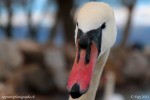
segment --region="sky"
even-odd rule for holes
[[[132,29],[131,31],[132,33],[130,37],[130,41],[133,42],[139,41],[142,42],[150,44],[150,41],[148,41],[150,37],[150,29],[149,31],[150,23],[150,0],[137,0],[137,2],[133,15],[134,16],[132,22]],[[51,0],[50,4],[47,6],[46,0],[34,0],[34,2],[31,6],[32,8],[32,12],[34,12],[33,17],[32,15],[33,23],[34,24],[41,24],[39,25],[43,27],[39,30],[39,35],[38,39],[39,41],[43,41],[46,40],[48,34],[48,30],[44,27],[52,27],[55,21],[55,14],[57,11],[57,6],[55,2],[55,0]],[[122,33],[123,29],[124,26],[127,20],[128,12],[124,5],[123,7],[120,0],[96,0],[99,1],[105,2],[107,3],[114,8],[115,16],[118,29],[118,33]],[[18,39],[18,35],[17,34],[22,32],[22,37],[26,36],[27,30],[26,28],[22,28],[22,26],[28,25],[27,24],[27,20],[26,13],[22,7],[18,5],[14,5],[13,8],[16,14],[13,17],[12,24],[15,26],[21,27],[19,29],[16,29],[12,32],[14,32],[14,37],[17,37]],[[4,24],[7,23],[7,14],[5,9],[3,9],[2,11],[1,9],[0,23]],[[75,5],[79,6],[77,7],[81,6],[89,0],[75,0]],[[43,20],[43,13],[42,11],[45,6],[46,8],[44,9],[48,10],[48,13],[45,14]],[[117,42],[121,40],[121,34],[118,34]],[[57,41],[60,40],[61,35],[59,35],[58,34],[58,38],[56,38]],[[3,8],[2,5],[3,4],[0,4],[0,8]],[[57,32],[60,34],[61,30]],[[137,29],[138,26],[138,31]],[[45,35],[42,34],[44,33]]]

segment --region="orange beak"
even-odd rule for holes
[[[97,59],[98,54],[98,50],[95,44],[93,43],[91,46],[90,60],[89,63],[86,64],[85,61],[86,51],[85,49],[81,49],[80,53],[80,57],[79,61],[77,61],[78,55],[79,52],[76,52],[76,56],[72,70],[69,77],[67,85],[67,89],[70,94],[72,97],[73,98],[77,98],[81,96],[88,91],[88,89],[90,85],[91,79],[92,81],[92,76],[93,72]],[[78,47],[77,48],[78,50]]]

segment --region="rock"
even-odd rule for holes
[[[39,66],[35,64],[36,65],[31,65],[30,68],[27,69],[24,75],[24,79],[25,83],[28,88],[28,89],[30,92],[45,93],[43,94],[50,92],[54,87],[54,83],[52,77],[53,76],[51,76],[47,73]]]
[[[64,55],[62,51],[62,50],[54,48],[49,48],[45,50],[44,57],[45,61],[44,59],[46,65],[48,69],[53,71],[54,81],[59,90],[63,90],[64,92],[65,88],[67,79],[66,75],[67,77],[66,72],[66,64]]]
[[[0,44],[0,61],[2,61],[4,65],[12,69],[17,69],[15,68],[20,67],[23,61],[23,58],[21,52],[20,52],[18,47],[17,42],[13,41],[9,41],[5,40],[6,41],[1,41]]]
[[[145,73],[148,69],[148,62],[147,58],[140,52],[135,50],[133,51],[132,51],[126,59],[125,67],[124,67],[123,71],[126,76],[134,78],[138,78],[144,75]]]

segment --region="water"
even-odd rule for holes
[[[150,45],[150,27],[148,26],[138,26],[136,27],[132,27],[131,29],[131,33],[129,37],[128,44],[140,43],[146,45]],[[12,33],[13,31],[13,39],[19,40],[21,39],[25,39],[29,36],[30,32],[29,34],[28,29],[27,27],[14,27]],[[36,38],[39,43],[46,43],[49,39],[50,31],[49,33],[49,28],[47,27],[39,27],[37,31],[37,35],[38,34]],[[59,30],[57,36],[56,34],[55,42],[58,43],[63,42],[63,38],[64,39],[62,34],[64,33],[62,31],[60,27],[60,32]],[[119,28],[118,26],[118,31],[117,40],[116,44],[119,44],[122,38],[122,36],[123,28]],[[4,31],[0,30],[0,39],[2,39],[6,36],[5,35]]]

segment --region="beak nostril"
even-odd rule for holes
[[[75,84],[74,84],[70,92],[71,97],[75,99],[75,98],[79,98],[82,94],[80,92],[80,87],[77,83]]]

